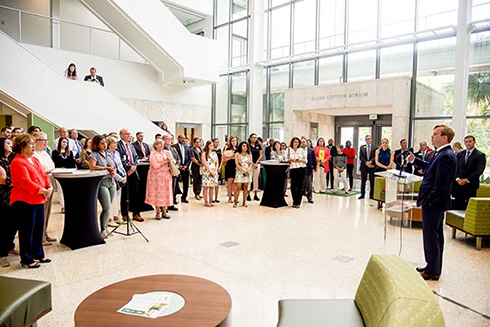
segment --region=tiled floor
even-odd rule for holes
[[[177,213],[171,212],[172,219],[156,221],[151,212],[144,213],[145,222],[137,224],[151,241],[146,243],[139,235],[127,237],[117,235],[110,238],[106,244],[73,251],[57,243],[44,249],[53,262],[35,270],[21,269],[17,258],[9,257],[13,266],[0,270],[4,275],[50,281],[53,286],[53,311],[38,322],[40,327],[73,326],[74,313],[79,303],[92,292],[114,282],[137,276],[155,274],[187,274],[206,278],[218,283],[228,290],[233,300],[231,326],[275,326],[277,319],[277,301],[286,298],[352,298],[371,254],[384,253],[398,253],[400,237],[403,243],[401,257],[414,265],[423,264],[421,228],[403,229],[388,223],[386,243],[384,239],[384,214],[377,210],[374,202],[350,197],[315,195],[315,204],[304,204],[300,210],[289,208],[273,209],[258,206],[258,202],[251,202],[248,208],[241,207],[234,209],[227,203],[222,188],[221,203],[210,209],[193,199]],[[429,286],[438,293],[484,314],[490,315],[490,250],[488,240],[481,251],[474,249],[475,241],[459,233],[456,240],[451,239],[450,230],[446,227],[446,243],[443,276],[439,282],[429,282]],[[490,320],[438,297],[448,326],[490,326]],[[49,230],[53,237],[61,238],[63,219],[56,204]]]

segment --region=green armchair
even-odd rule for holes
[[[304,300],[279,300],[279,316],[278,327],[296,327],[300,326],[317,327],[323,326],[350,327],[364,326],[373,327],[408,326],[440,327],[446,325],[436,298],[427,284],[413,268],[401,258],[395,255],[373,255],[370,259],[359,286],[354,299]]]
[[[470,199],[466,210],[450,210],[446,212],[446,224],[452,228],[452,238],[456,239],[456,231],[459,230],[476,238],[476,249],[481,251],[482,243],[482,237],[486,236],[490,236],[490,185],[481,184],[477,192],[477,197]]]
[[[11,327],[21,327],[34,325],[39,318],[51,311],[51,284],[47,282],[32,280],[22,279],[0,276],[0,326]]]
[[[373,195],[373,199],[380,202],[385,202],[385,194],[386,182],[385,177],[377,176],[375,176],[374,190]],[[414,183],[413,189],[413,193],[418,193],[421,185],[422,181],[418,181]],[[409,185],[405,185],[405,192],[412,192]]]

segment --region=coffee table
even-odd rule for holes
[[[218,326],[225,322],[231,308],[231,298],[227,291],[219,285],[206,279],[183,275],[154,275],[134,278],[115,283],[105,287],[88,296],[78,307],[75,313],[75,327],[98,327],[107,326],[130,327],[136,326],[140,327],[151,326],[181,327]],[[134,294],[140,294],[155,291],[167,291],[180,294],[185,300],[185,304],[182,309],[170,315],[154,319],[140,317],[118,313],[117,311],[130,301]]]

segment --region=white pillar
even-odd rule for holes
[[[468,81],[468,77],[470,54],[470,48],[471,30],[469,30],[468,25],[471,21],[472,4],[472,0],[459,0],[458,9],[457,42],[456,40],[456,60],[455,65],[454,88],[453,113],[452,125],[456,132],[456,140],[462,141],[466,132],[466,119],[467,103]]]
[[[51,18],[53,18],[51,22],[52,34],[52,48],[57,49],[61,48],[60,47],[60,24],[58,20],[55,20],[60,18],[61,4],[61,0],[51,0],[50,3],[50,14]]]
[[[262,135],[263,116],[263,101],[264,77],[263,68],[255,63],[261,61],[263,56],[264,30],[264,5],[263,0],[250,0],[250,13],[251,15],[249,23],[250,24],[248,45],[249,43],[249,61],[250,71],[249,102],[249,110],[248,114],[249,128],[249,133],[257,133],[258,135]]]

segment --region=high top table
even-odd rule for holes
[[[260,163],[264,168],[266,173],[266,179],[264,192],[262,198],[260,205],[275,208],[283,207],[288,205],[284,197],[285,185],[287,178],[287,172],[289,167],[289,163],[284,163],[277,161],[264,161]]]
[[[97,214],[97,201],[99,185],[102,179],[108,172],[104,171],[79,170],[74,172],[64,172],[58,169],[52,172],[53,177],[58,180],[62,187],[65,204],[65,217],[63,235],[60,242],[73,250],[99,244],[106,244],[100,233],[100,231]]]
[[[103,288],[88,296],[78,307],[75,313],[75,327],[136,327],[156,326],[175,327],[207,327],[224,326],[228,324],[227,318],[231,308],[231,298],[228,292],[221,286],[211,281],[193,276],[179,275],[154,275],[138,277],[122,281]],[[162,291],[179,294],[185,302],[181,309],[169,315],[153,319],[125,314],[116,312],[131,300],[134,294],[139,294]]]

